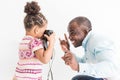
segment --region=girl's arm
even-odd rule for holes
[[[45,36],[47,39],[49,43],[48,48],[45,50],[42,48],[35,51],[35,54],[36,56],[42,63],[47,64],[50,60],[53,54],[54,47],[55,39],[55,33],[53,33],[49,36],[45,35]]]

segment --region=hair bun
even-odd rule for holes
[[[30,3],[28,1],[25,7],[24,12],[28,14],[29,15],[34,15],[39,13],[40,9],[40,7],[37,2],[33,1]]]

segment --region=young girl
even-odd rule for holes
[[[45,31],[47,27],[47,21],[45,17],[42,13],[38,12],[40,11],[40,7],[39,7],[37,2],[33,1],[30,3],[28,3],[26,4],[24,12],[27,13],[26,17],[24,18],[24,22],[26,33],[21,42],[19,46],[19,60],[17,64],[17,66],[15,72],[15,76],[13,80],[42,80],[42,65],[48,63],[50,60],[52,56],[55,40],[55,35],[54,31],[50,36],[44,34]],[[42,38],[44,35],[47,39],[49,43],[48,46],[49,47],[45,50],[44,51],[43,45]]]

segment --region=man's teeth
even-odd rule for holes
[[[75,41],[71,41],[72,45]]]

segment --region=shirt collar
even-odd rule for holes
[[[87,45],[88,40],[90,37],[92,33],[92,31],[90,31],[86,36],[83,41],[82,44],[83,47],[86,48],[86,43]]]

